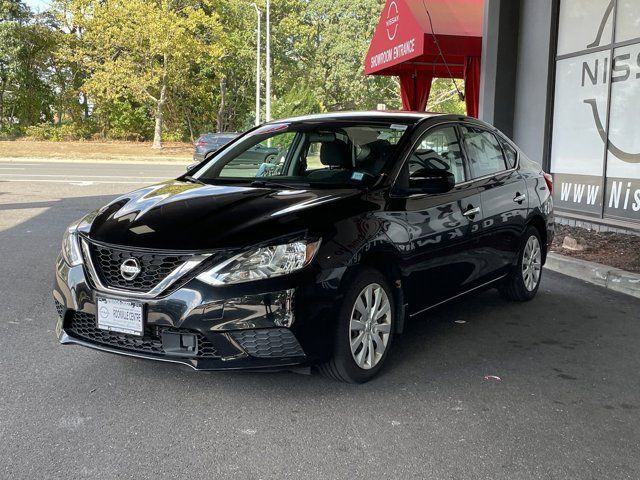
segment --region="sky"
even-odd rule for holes
[[[24,0],[24,4],[25,3],[32,9],[37,11],[39,10],[43,10],[47,8],[50,2],[46,0]]]

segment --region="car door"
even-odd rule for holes
[[[473,183],[480,189],[483,224],[479,239],[482,256],[483,278],[487,281],[507,273],[517,256],[525,226],[528,204],[526,185],[516,167],[517,153],[504,139],[500,139],[492,132],[474,125],[463,125],[460,127],[463,147],[468,159]]]
[[[480,189],[467,182],[468,175],[457,129],[454,122],[432,128],[421,134],[400,172],[397,183],[411,187],[411,174],[423,168],[445,169],[455,176],[455,186],[448,192],[440,194],[413,194],[403,197],[400,207],[404,210],[409,242],[404,256],[404,269],[408,278],[410,312],[416,313],[474,287],[478,278],[478,235],[482,222]]]

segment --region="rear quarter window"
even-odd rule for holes
[[[498,136],[498,140],[503,149],[506,163],[508,169],[514,169],[517,163],[518,154],[514,147],[513,147],[505,140]]]

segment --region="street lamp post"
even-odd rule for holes
[[[265,111],[266,121],[271,121],[271,64],[270,41],[270,0],[266,0],[266,100],[266,106]]]
[[[261,13],[255,2],[250,5],[254,7],[257,15],[257,27],[256,40],[257,44],[256,51],[256,83],[255,106],[255,124],[256,126],[260,125],[260,88],[261,84],[260,63],[261,39]]]

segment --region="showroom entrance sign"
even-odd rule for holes
[[[431,0],[427,3],[420,0],[387,0],[382,11],[365,60],[364,74],[399,76],[404,110],[425,111],[433,78],[465,78],[465,97],[468,115],[477,117],[479,101],[480,65],[482,45],[483,11],[483,0],[461,0],[453,2],[446,0]],[[433,25],[433,33],[427,11],[428,7]]]

